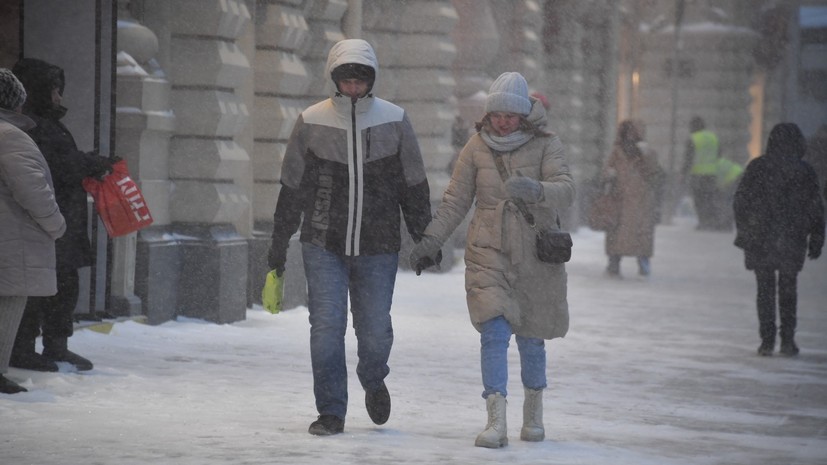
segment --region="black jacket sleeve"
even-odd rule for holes
[[[282,185],[274,215],[274,223],[270,249],[268,255],[268,264],[271,270],[277,270],[278,274],[284,273],[288,246],[291,237],[298,229],[301,222],[302,214],[301,203],[298,189],[295,189]]]

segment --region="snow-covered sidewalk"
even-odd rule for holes
[[[508,419],[510,446],[496,451],[472,446],[487,419],[480,384],[478,335],[468,321],[464,300],[463,265],[444,273],[399,273],[393,311],[396,337],[387,384],[394,399],[391,420],[380,428],[371,423],[364,409],[363,392],[355,376],[355,338],[348,334],[351,403],[344,434],[325,438],[308,435],[307,426],[315,418],[309,362],[307,309],[295,308],[274,316],[256,308],[249,310],[246,321],[224,326],[186,318],[152,327],[133,322],[115,324],[109,335],[82,329],[71,340],[71,348],[95,361],[95,370],[76,374],[63,365],[60,373],[41,373],[12,369],[7,375],[31,390],[27,393],[0,396],[0,464],[89,464],[470,464],[474,463],[658,465],[681,464],[827,464],[827,258],[807,262],[799,280],[799,358],[759,357],[753,274],[743,269],[741,252],[732,246],[733,233],[695,232],[690,221],[679,217],[674,225],[658,227],[652,279],[637,280],[634,259],[623,259],[624,280],[604,278],[603,235],[584,228],[574,234],[574,260],[568,265],[571,329],[566,338],[548,342],[550,386],[545,395],[546,442],[529,444],[519,440],[522,400],[516,346],[511,349]]]

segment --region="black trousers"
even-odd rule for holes
[[[19,350],[28,351],[34,350],[35,341],[38,336],[42,334],[44,347],[56,340],[64,340],[73,335],[73,315],[79,296],[79,277],[77,269],[57,270],[57,294],[49,297],[29,297],[22,318],[15,340],[14,347],[15,352]]]
[[[716,229],[718,224],[717,211],[717,200],[718,192],[715,176],[709,176],[693,175],[690,179],[690,187],[693,199],[693,203],[698,217],[698,225],[699,229]]]
[[[779,334],[783,340],[792,340],[795,331],[797,320],[797,272],[787,272],[770,269],[755,269],[757,285],[757,297],[756,301],[759,323],[759,333],[762,339],[768,341],[774,341],[776,332],[776,295],[780,324]]]

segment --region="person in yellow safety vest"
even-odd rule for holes
[[[691,136],[688,142],[683,170],[684,177],[689,176],[689,186],[692,194],[694,206],[698,217],[698,230],[710,230],[717,229],[717,212],[716,203],[718,195],[717,180],[717,162],[719,158],[719,144],[717,135],[706,128],[704,120],[695,115],[690,122],[690,128]]]
[[[716,168],[716,184],[719,194],[717,201],[717,220],[716,229],[723,231],[731,231],[734,226],[734,215],[733,206],[734,196],[737,186],[739,180],[745,169],[739,164],[724,157],[719,157]]]

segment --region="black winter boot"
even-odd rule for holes
[[[764,339],[759,347],[757,351],[758,355],[763,356],[772,356],[774,349],[775,342],[774,339]]]
[[[6,378],[0,373],[0,393],[9,394],[13,394],[21,392],[27,392],[27,389],[10,380]]]
[[[795,342],[793,336],[788,336],[790,337],[782,338],[779,351],[780,354],[786,356],[791,357],[795,356],[799,354],[799,349]]]
[[[23,340],[17,338],[13,346],[9,362],[9,366],[22,369],[44,372],[58,372],[58,366],[53,362],[35,351],[35,340]]]
[[[55,362],[67,362],[75,366],[78,371],[87,371],[93,369],[93,365],[91,361],[83,357],[68,350],[67,346],[68,342],[68,338],[51,338],[43,337],[43,343],[44,347],[43,356]]]
[[[367,411],[371,419],[375,424],[380,425],[386,423],[389,418],[391,410],[391,398],[384,381],[376,390],[366,391],[365,401]]]

